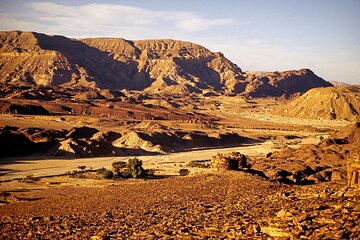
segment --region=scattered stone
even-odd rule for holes
[[[45,191],[57,191],[63,195],[57,197],[27,202],[16,202],[0,207],[0,215],[1,228],[0,239],[16,239],[20,238],[43,239],[190,239],[250,239],[255,238],[274,239],[358,239],[360,232],[360,192],[352,188],[346,188],[338,182],[329,182],[304,186],[280,184],[247,174],[236,172],[229,172],[225,174],[214,173],[192,176],[160,179],[155,181],[140,181],[133,184],[126,182],[110,188],[82,188],[64,187],[60,189],[51,188]]]
[[[357,149],[350,152],[347,157],[347,180],[348,186],[353,187],[359,187],[360,189],[360,150]]]
[[[293,216],[291,212],[290,214],[290,212],[283,209],[281,209],[276,215],[277,217],[282,218],[288,218]]]
[[[291,235],[290,233],[285,231],[282,229],[274,227],[262,227],[261,230],[264,233],[272,237],[283,238],[287,238],[291,237]]]
[[[341,173],[339,170],[334,170],[331,175],[331,181],[340,181],[346,178]]]

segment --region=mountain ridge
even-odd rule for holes
[[[118,90],[124,89],[151,92],[163,92],[180,94],[211,92],[222,94],[240,94],[252,96],[274,96],[289,95],[299,92],[304,92],[314,87],[324,87],[331,85],[316,75],[310,70],[303,69],[298,71],[270,72],[261,74],[254,72],[243,72],[240,67],[228,60],[222,53],[212,52],[203,46],[190,42],[167,39],[161,40],[137,40],[133,41],[120,38],[94,38],[72,39],[61,36],[50,36],[42,33],[13,31],[11,32],[0,32],[0,71],[3,73],[0,82],[8,84],[53,85],[59,85],[67,87],[83,87]]]

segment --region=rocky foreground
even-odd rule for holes
[[[108,188],[53,188],[37,194],[46,198],[37,201],[17,202],[0,207],[1,230],[0,239],[161,239],[270,239],[274,238],[289,239],[360,239],[360,191],[345,188],[345,182],[321,183],[309,186],[284,185],[259,178],[243,172],[208,174],[152,180],[133,180],[116,182]]]

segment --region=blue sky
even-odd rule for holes
[[[87,0],[69,1],[26,1],[18,0],[8,1],[0,0],[0,31],[15,30],[34,31],[71,37],[120,37],[128,39],[155,39],[168,38],[195,42],[204,46],[213,51],[223,52],[225,56],[240,66],[245,71],[278,71],[305,68],[309,68],[326,80],[336,80],[360,85],[360,0],[226,0],[218,1],[192,0],[173,1],[167,0],[155,0],[91,1]]]

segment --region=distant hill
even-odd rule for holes
[[[350,86],[338,87],[320,88],[312,89],[305,93],[305,94],[283,106],[275,110],[276,114],[305,118],[336,120],[342,120],[355,121],[360,119],[360,85],[352,85]]]
[[[199,45],[189,42],[170,40],[149,40],[131,41],[119,38],[102,38],[72,39],[61,36],[53,36],[32,32],[11,31],[13,32],[0,32],[0,83],[18,85],[43,86],[59,86],[77,88],[81,87],[101,89],[122,90],[122,89],[186,94],[191,93],[213,92],[223,94],[242,94],[252,96],[280,96],[286,94],[301,93],[315,87],[324,87],[332,85],[305,68],[298,71],[274,72],[244,72],[235,64],[230,61],[221,53],[214,53]]]
[[[332,85],[321,78],[314,74],[311,70],[307,69],[302,69],[300,70],[296,70],[280,72],[249,72],[245,73],[247,84],[244,90],[245,93],[251,96],[259,97],[260,96],[272,96],[291,95],[295,93],[303,93],[313,88],[322,87],[328,87]]]
[[[331,83],[334,87],[349,86],[350,84],[344,82],[334,81],[329,81],[329,83]]]

